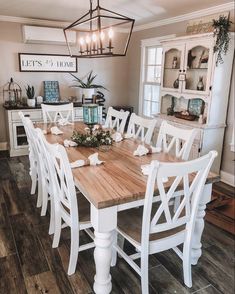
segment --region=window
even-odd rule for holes
[[[168,36],[146,39],[141,41],[141,76],[140,80],[139,101],[139,114],[150,117],[154,116],[156,114],[160,113],[160,89],[161,81],[162,59],[162,46],[160,42],[163,40],[165,40],[176,37],[174,35],[168,35]]]
[[[160,112],[160,89],[161,77],[162,55],[162,47],[158,45],[159,46],[146,46],[143,48],[142,61],[142,79],[140,87],[140,102],[141,114],[150,117]]]

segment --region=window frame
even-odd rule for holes
[[[151,85],[155,85],[159,84],[160,88],[161,86],[161,81],[160,83],[152,82],[147,82],[145,78],[147,75],[147,70],[148,66],[146,61],[147,57],[147,49],[150,47],[162,47],[161,41],[175,37],[175,33],[174,35],[168,35],[163,37],[159,37],[141,40],[141,59],[140,74],[139,93],[139,109],[138,114],[145,117],[147,116],[143,114],[144,102],[144,87],[146,84]],[[159,105],[160,103],[162,101],[159,101]],[[161,67],[161,71],[162,73],[162,69]]]

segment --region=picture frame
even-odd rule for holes
[[[18,53],[19,63],[19,68],[20,72],[73,72],[77,72],[77,58],[75,57],[71,57],[70,55],[52,54],[46,54],[26,53]]]

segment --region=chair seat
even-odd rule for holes
[[[79,222],[82,223],[90,222],[90,204],[83,194],[79,193],[77,195],[78,206],[79,214]]]
[[[122,211],[118,213],[118,231],[127,235],[137,243],[141,243],[142,222],[143,214],[143,207],[137,209],[136,208],[127,210],[126,211]],[[185,226],[183,225],[184,226],[177,227],[173,229],[162,232],[151,234],[149,236],[149,240],[152,241],[160,240],[161,239],[172,236],[178,233],[179,232],[184,230]],[[153,205],[152,212],[152,216],[153,216],[157,209],[159,205],[160,204],[156,203]],[[164,217],[160,217],[160,223],[165,221]],[[173,210],[173,206],[171,206],[169,210]]]

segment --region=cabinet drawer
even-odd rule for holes
[[[42,119],[42,112],[39,108],[38,110],[22,110],[23,114],[27,116],[33,121],[41,121]],[[12,111],[11,113],[11,117],[12,121],[18,122],[16,121],[19,121],[20,123],[21,120],[18,114],[18,111]]]

